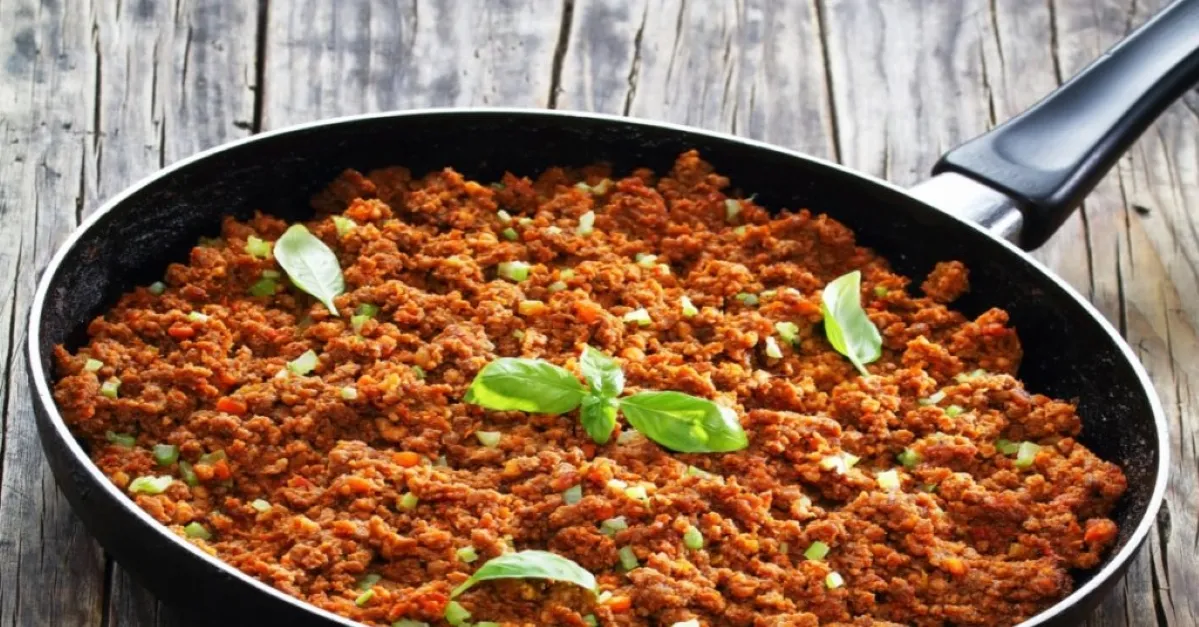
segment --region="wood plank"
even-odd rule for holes
[[[836,158],[837,150],[832,122],[834,115],[828,96],[821,45],[819,17],[814,4],[803,2],[778,3],[762,0],[735,2],[580,0],[575,3],[568,44],[563,60],[560,107],[666,120],[763,139],[825,158]]]
[[[291,4],[288,9],[268,11],[263,127],[274,128],[327,117],[396,109],[475,105],[544,107],[550,104],[555,80],[553,69],[560,28],[568,5],[556,0],[475,0],[447,3],[430,0],[406,0],[393,2],[305,0]]]
[[[2,372],[4,431],[0,475],[0,567],[5,585],[0,586],[0,625],[98,625],[102,612],[105,561],[100,550],[78,523],[54,484],[37,438],[23,356],[17,353],[24,343],[26,314],[34,290],[36,274],[75,222],[85,164],[79,155],[92,139],[90,126],[94,68],[90,60],[91,32],[88,17],[59,3],[48,5],[30,1],[0,3],[0,21],[7,36],[0,39],[0,166],[0,282],[5,296],[0,303],[1,348],[5,355]],[[69,581],[70,593],[58,587]]]
[[[1195,191],[1199,175],[1195,170],[1196,118],[1184,104],[1171,108],[1121,163],[1116,173],[1106,178],[1087,201],[1088,247],[1093,262],[1092,299],[1106,316],[1121,328],[1154,380],[1170,422],[1173,473],[1157,529],[1124,578],[1091,619],[1092,626],[1138,624],[1154,615],[1160,624],[1192,625],[1199,621],[1199,600],[1178,592],[1199,587],[1199,570],[1194,539],[1199,531],[1193,494],[1199,486],[1194,439],[1195,398],[1190,383],[1199,349],[1195,332],[1199,301],[1195,276],[1196,248],[1188,211],[1199,199]],[[1053,2],[1059,66],[1063,75],[1070,76],[1165,4],[1160,2],[1081,0]],[[1148,215],[1141,215],[1133,206],[1152,208]]]
[[[258,7],[254,3],[144,2],[133,4],[98,2],[93,9],[96,43],[96,65],[101,68],[96,90],[97,141],[91,144],[84,214],[135,181],[180,158],[250,133],[255,120]],[[111,625],[183,625],[177,618],[118,565],[112,564],[107,619]]]
[[[0,162],[0,207],[7,228],[0,230],[0,255],[16,254],[0,263],[0,284],[14,286],[0,319],[8,334],[4,343],[5,417],[3,473],[0,499],[0,559],[6,579],[21,584],[0,589],[0,623],[27,625],[145,625],[154,624],[157,603],[115,567],[107,564],[100,550],[82,528],[53,484],[35,433],[27,383],[19,357],[13,353],[23,342],[23,314],[29,304],[36,274],[65,235],[102,200],[169,161],[249,131],[254,96],[246,79],[253,79],[255,7],[214,7],[182,2],[174,4],[134,3],[9,3],[0,5],[0,23],[13,26],[16,38],[0,42],[0,58],[5,59],[5,72],[0,75],[0,136],[13,159]],[[110,585],[128,603],[106,603],[105,590]]]

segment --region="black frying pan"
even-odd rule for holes
[[[808,156],[740,138],[659,123],[566,112],[502,110],[413,111],[338,119],[267,133],[220,147],[172,165],[111,199],[74,232],[50,262],[34,298],[28,332],[28,362],[41,441],[58,483],[75,511],[108,552],[164,601],[223,615],[227,624],[352,625],[350,621],[311,607],[238,572],[168,532],[137,507],[99,472],[63,421],[51,397],[53,344],[81,344],[87,323],[131,287],[157,280],[168,262],[183,260],[199,236],[217,234],[221,215],[262,209],[290,220],[306,219],[307,198],[348,166],[361,170],[402,163],[418,173],[451,165],[468,176],[488,181],[507,171],[532,175],[551,165],[610,161],[618,171],[645,165],[665,172],[679,152],[695,147],[738,187],[758,193],[758,202],[773,208],[812,208],[841,220],[909,277],[923,277],[938,260],[958,259],[970,267],[972,291],[957,304],[969,316],[995,305],[1008,311],[1026,349],[1020,374],[1031,390],[1079,401],[1084,444],[1123,467],[1130,485],[1114,516],[1121,528],[1117,546],[1098,570],[1076,574],[1076,592],[1024,625],[1065,625],[1081,622],[1125,571],[1152,524],[1164,493],[1168,466],[1167,427],[1150,380],[1118,333],[1077,293],[1006,239],[1030,249],[1042,244],[1127,147],[1165,107],[1199,79],[1199,0],[1180,0],[1030,111],[945,155],[928,183],[909,191]]]

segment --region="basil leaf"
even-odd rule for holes
[[[594,441],[599,444],[607,444],[616,425],[616,417],[618,404],[615,398],[590,394],[583,399],[580,412],[580,420],[585,430]]]
[[[465,402],[496,410],[508,411],[513,410],[549,414],[561,414],[576,409],[586,394],[586,389],[569,371],[542,360],[517,358],[500,358],[486,365],[476,376],[464,398]]]
[[[869,374],[864,365],[878,359],[881,355],[882,337],[861,306],[861,273],[855,270],[838,278],[827,284],[822,292],[822,309],[825,331],[828,341],[838,352],[847,357],[864,376]]]
[[[664,447],[679,452],[728,452],[742,449],[748,446],[748,440],[734,411],[708,400],[673,391],[653,391],[640,393],[620,400],[620,408],[628,422],[638,431]]]
[[[290,280],[295,286],[313,296],[323,303],[334,316],[340,316],[332,300],[345,291],[344,279],[336,256],[332,250],[319,239],[310,233],[303,225],[298,224],[290,227],[276,242],[274,248],[275,259],[287,273]]]
[[[622,392],[624,387],[624,375],[619,364],[612,358],[600,351],[588,345],[584,348],[579,361],[580,369],[584,378],[596,395],[614,398],[619,396]]]
[[[451,598],[455,598],[478,582],[499,579],[545,579],[573,583],[594,593],[597,589],[596,577],[571,560],[550,552],[534,550],[525,550],[520,552],[504,554],[488,561],[482,566],[467,580],[452,591]]]

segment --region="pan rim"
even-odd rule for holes
[[[1150,403],[1158,439],[1158,462],[1155,481],[1145,512],[1127,541],[1087,582],[1056,603],[1023,622],[1018,627],[1039,626],[1082,600],[1110,579],[1139,550],[1155,521],[1166,491],[1170,466],[1169,432],[1162,404],[1148,373],[1125,340],[1108,320],[1067,282],[1023,250],[977,224],[917,199],[906,189],[882,179],[815,156],[762,141],[685,125],[641,118],[569,110],[510,107],[457,107],[453,108],[428,108],[381,112],[327,118],[266,131],[221,144],[176,161],[144,177],[107,200],[77,226],[59,246],[41,273],[29,312],[26,334],[26,364],[32,391],[66,449],[82,464],[91,479],[135,516],[155,528],[157,532],[208,565],[258,591],[346,627],[357,627],[361,624],[287,594],[202,551],[170,531],[129,500],[93,463],[70,431],[56,405],[42,367],[40,324],[52,279],[58,273],[65,257],[99,221],[139,190],[191,164],[249,144],[315,128],[340,126],[381,119],[427,116],[494,115],[585,119],[601,123],[633,125],[731,142],[813,163],[887,190],[953,219],[963,227],[975,230],[1022,259],[1060,289],[1097,322],[1114,343],[1135,374]]]

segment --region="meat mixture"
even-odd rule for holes
[[[947,260],[916,287],[835,220],[805,210],[772,214],[749,198],[734,197],[730,182],[690,151],[664,177],[643,169],[617,179],[605,166],[549,169],[534,180],[507,173],[498,183],[472,182],[450,168],[417,178],[402,167],[345,173],[312,200],[317,214],[305,226],[337,254],[345,281],[337,316],[282,277],[274,294],[253,288],[282,270],[271,255],[247,250],[278,239],[290,225],[270,215],[224,220],[220,236],[191,249],[189,263],[170,265],[161,284],[134,289],[89,324],[87,345],[57,349],[56,403],[101,470],[156,521],[239,570],[309,603],[368,625],[443,625],[451,591],[487,560],[514,550],[541,549],[569,558],[597,576],[598,595],[567,582],[515,579],[481,582],[454,600],[482,624],[586,626],[1012,625],[1032,616],[1071,592],[1071,570],[1094,568],[1117,538],[1109,513],[1127,486],[1123,473],[1075,441],[1082,425],[1073,403],[1028,392],[1016,377],[1022,348],[1004,310],[992,309],[972,320],[946,306],[969,288],[967,267]],[[621,362],[629,391],[673,389],[735,409],[750,445],[732,453],[673,453],[618,422],[618,435],[599,446],[583,430],[576,411],[557,416],[487,410],[462,401],[479,369],[498,357],[541,358],[577,373],[580,350],[589,344]],[[862,271],[861,305],[882,335],[882,355],[864,376],[826,340],[821,307],[822,287],[853,269]],[[527,278],[498,276],[497,265],[527,261]],[[286,366],[310,350],[319,358],[299,375]],[[779,337],[779,322],[797,325],[791,342]],[[643,307],[649,320],[624,316]],[[171,477],[153,490],[143,482]]]

